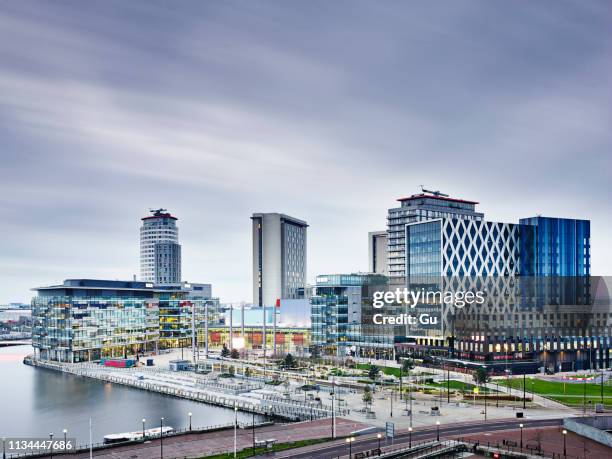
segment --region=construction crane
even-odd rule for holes
[[[420,185],[421,189],[423,193],[429,193],[435,196],[448,197],[449,197],[449,195],[441,192],[439,191],[434,191],[428,190],[423,187],[423,185]]]

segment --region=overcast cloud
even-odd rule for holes
[[[30,287],[57,283],[72,277],[128,279],[138,272],[140,220],[151,206],[169,208],[179,219],[185,280],[213,283],[213,292],[224,301],[251,301],[251,213],[280,211],[309,222],[309,280],[321,273],[367,270],[367,231],[385,229],[387,208],[396,206],[396,199],[417,192],[420,184],[478,202],[487,219],[512,222],[537,214],[591,219],[594,273],[612,275],[612,27],[612,3],[605,1],[524,1],[245,2],[4,1],[0,3],[0,260],[0,303],[30,300]]]

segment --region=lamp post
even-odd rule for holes
[[[352,442],[356,441],[354,437],[350,437],[345,439],[348,444],[349,448],[349,459],[351,459],[352,455]]]
[[[563,434],[563,439],[564,451],[564,455],[565,459],[567,457],[566,446],[566,442],[567,430],[565,429],[564,428],[562,432]]]
[[[160,455],[161,459],[163,459],[163,429],[164,417],[161,417],[160,424]]]
[[[412,446],[412,434],[413,428],[411,427],[408,428],[409,434],[409,448],[413,447]]]
[[[381,453],[380,448],[381,450],[381,442],[382,434],[380,433],[377,434],[378,444],[378,453],[379,457]]]
[[[144,418],[142,418],[142,435],[144,441],[145,438],[145,427],[146,419]]]
[[[440,439],[440,421],[436,421],[437,435],[437,441],[441,440]]]
[[[238,409],[235,405],[234,410],[235,414],[234,423],[234,458],[238,457],[237,456],[237,415]]]
[[[524,424],[522,423],[519,424],[520,430],[520,446],[522,452],[523,446],[523,430]]]
[[[332,414],[332,439],[336,439],[336,435],[335,414],[334,402],[335,396],[335,380],[332,380],[332,385],[331,400],[332,406],[331,404]]]
[[[53,433],[51,433],[49,434],[50,440],[50,459],[54,458],[53,457]]]
[[[189,419],[189,431],[193,430],[192,429],[192,412],[190,412],[188,413]]]
[[[64,428],[63,430],[64,440],[64,449],[65,447],[65,446],[67,442],[67,431],[68,433],[67,429]]]
[[[6,459],[6,438],[4,437],[2,438],[3,446],[3,459]]]
[[[393,395],[392,392],[389,398],[390,402],[390,416],[392,419],[393,415]]]

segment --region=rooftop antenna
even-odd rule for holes
[[[167,209],[159,208],[161,209],[151,209],[150,207],[149,212],[154,214],[154,216],[159,216],[163,214],[165,212],[167,212]]]
[[[423,193],[429,193],[435,196],[445,197],[449,197],[449,195],[441,192],[439,191],[434,191],[428,190],[423,187],[423,185],[420,185],[421,189]]]

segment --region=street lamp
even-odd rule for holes
[[[189,419],[189,431],[193,430],[192,429],[192,412],[190,412],[188,413]]]
[[[65,446],[67,442],[67,431],[68,433],[67,429],[63,429],[64,441],[64,448],[67,446]]]
[[[408,428],[409,434],[409,448],[413,447],[412,446],[412,434],[413,428],[411,427]]]
[[[235,405],[234,410],[235,414],[234,425],[234,458],[238,457],[237,456],[237,415],[238,409]]]
[[[564,451],[564,455],[565,459],[567,457],[566,446],[566,442],[567,430],[565,429],[563,429],[562,434],[563,432],[563,437]]]
[[[381,442],[382,434],[380,433],[377,434],[378,444],[378,450],[379,450],[378,454],[380,457],[381,451],[380,453],[381,446]]]
[[[52,459],[53,455],[53,433],[51,433],[49,434],[50,440],[50,459]]]
[[[144,418],[142,418],[142,435],[144,441],[145,438],[145,427],[146,419]]]
[[[352,442],[356,441],[354,437],[349,437],[351,438],[346,438],[346,442],[348,443],[349,447],[349,459],[351,459],[352,455]]]
[[[523,430],[524,424],[522,423],[519,424],[520,430],[520,446],[522,452],[523,446]]]
[[[390,402],[390,416],[392,419],[393,415],[393,394],[391,394],[389,398]]]
[[[437,433],[437,441],[441,440],[440,439],[440,435],[439,437],[440,431],[440,421],[436,421]]]
[[[163,459],[163,427],[164,417],[161,417],[160,424],[160,455],[161,459]]]

